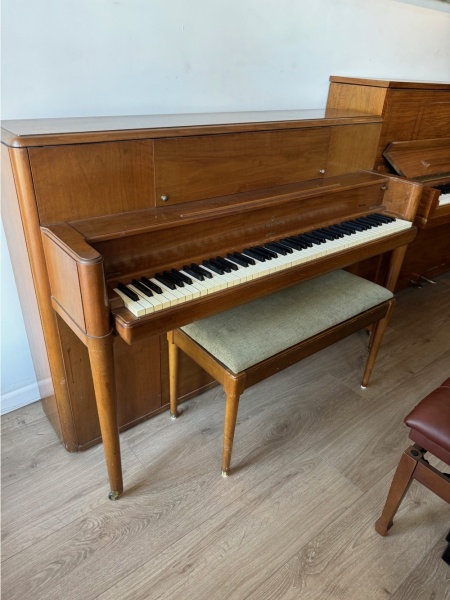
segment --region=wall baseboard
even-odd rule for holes
[[[10,392],[1,395],[1,409],[0,414],[2,415],[32,403],[40,400],[48,395],[51,395],[52,391],[52,383],[50,378],[47,380],[40,382],[40,385],[36,382],[19,388]],[[40,393],[40,388],[42,391],[49,390],[48,394]]]

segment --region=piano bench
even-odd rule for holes
[[[375,524],[375,528],[378,533],[384,536],[393,523],[393,519],[413,479],[415,479],[439,496],[450,503],[450,474],[442,473],[432,466],[423,456],[428,452],[450,466],[450,377],[443,384],[428,395],[405,417],[404,422],[410,428],[409,437],[415,443],[403,453],[395,473],[382,514]]]
[[[178,348],[182,350],[222,385],[226,394],[226,401],[222,466],[222,476],[228,476],[231,456],[239,399],[244,390],[312,354],[363,328],[374,325],[369,342],[369,352],[362,381],[363,388],[367,385],[381,341],[395,302],[391,292],[380,286],[342,270],[338,270],[298,284],[283,290],[182,327],[168,333],[169,351],[170,410],[172,419],[177,417],[177,394]]]

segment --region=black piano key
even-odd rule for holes
[[[273,251],[278,254],[285,256],[292,249],[288,249],[288,248],[276,243],[268,243],[264,245],[265,248]]]
[[[365,223],[372,226],[373,227],[380,226],[381,224],[381,223],[375,220],[372,220],[367,216],[363,217],[361,217],[360,220],[361,220]]]
[[[223,269],[212,261],[210,260],[204,260],[202,263],[203,265],[212,271],[220,275],[223,275],[224,271]]]
[[[225,267],[220,264],[215,258],[210,258],[212,259],[207,260],[218,269],[219,269],[223,272],[219,274],[223,274],[227,272],[231,272],[231,270],[229,267]]]
[[[260,262],[265,262],[266,260],[266,258],[262,255],[253,251],[254,250],[248,249],[244,249],[241,253],[252,258]]]
[[[304,239],[302,239],[301,235],[297,236],[291,236],[285,239],[295,243],[298,244],[299,248],[298,249],[300,250],[305,249],[309,247],[312,247],[312,243]]]
[[[176,287],[184,287],[184,283],[180,277],[179,278],[177,274],[172,273],[168,271],[163,271],[163,276],[174,283]]]
[[[129,289],[126,285],[122,283],[118,283],[117,288],[128,297],[132,300],[134,301],[138,301],[139,297],[136,293]]]
[[[175,269],[171,269],[171,274],[180,278],[182,282],[189,285],[192,284],[192,279],[191,279],[186,275]]]
[[[137,288],[138,289],[147,296],[149,297],[153,296],[153,294],[151,290],[146,286],[142,283],[135,279],[133,279],[132,282],[133,286]]]
[[[392,217],[378,213],[375,213],[371,215],[370,216],[377,219],[386,224],[392,222],[396,220],[394,217]]]
[[[174,284],[172,280],[159,273],[155,275],[155,279],[166,286],[167,287],[172,290],[176,290],[176,285]]]
[[[364,222],[361,218],[357,218],[353,220],[366,230],[370,229],[371,225],[370,225],[366,222]]]
[[[232,271],[231,267],[229,264],[225,263],[221,260],[221,257],[215,257],[217,258],[213,259],[215,264],[221,268],[224,272],[229,273]]]
[[[345,223],[341,223],[340,222],[339,227],[350,234],[354,234],[356,233],[356,229],[353,227]]]
[[[247,268],[248,267],[250,263],[239,257],[231,254],[227,254],[227,258],[230,262],[232,261],[236,263],[238,265],[242,267]]]
[[[296,250],[298,251],[304,249],[303,245],[296,241],[294,241],[288,238],[284,238],[279,241],[279,243],[280,243],[292,249],[292,250]]]
[[[354,220],[350,220],[350,221],[343,222],[346,224],[361,232],[365,230],[364,226],[362,224],[358,223]]]
[[[144,276],[145,277],[141,277],[141,282],[147,287],[153,291],[153,292],[161,294],[163,290],[157,285],[146,277]]]
[[[336,239],[338,235],[327,230],[322,228],[315,231],[319,232],[329,240],[332,241]]]
[[[291,239],[292,239],[298,243],[301,244],[302,248],[310,248],[313,246],[313,242],[308,239],[304,237],[304,234],[300,234],[296,236],[291,236],[290,240]]]
[[[272,258],[277,258],[277,253],[276,251],[266,247],[268,245],[264,244],[266,245],[256,247],[256,249],[259,249]]]
[[[337,225],[331,225],[333,226],[329,226],[329,229],[334,232],[336,232],[339,236],[341,238],[348,234],[348,232],[347,231],[342,229]]]
[[[185,271],[189,275],[194,278],[200,281],[202,281],[206,278],[200,273],[195,271],[188,266],[186,265],[184,266],[183,267],[183,271]]]
[[[238,267],[235,262],[232,262],[222,257],[216,257],[216,259],[219,263],[220,264],[226,266],[230,269],[234,271],[238,271]]]
[[[309,235],[317,239],[323,243],[326,243],[328,238],[322,234],[317,230],[313,230],[315,231],[308,232],[308,236]]]
[[[433,186],[436,189],[440,190],[442,194],[445,194],[450,192],[450,183],[443,183],[445,184],[441,184]]]
[[[311,233],[310,232],[306,232],[308,233],[304,233],[297,237],[300,239],[311,244],[320,244],[323,242],[322,241],[309,234]]]
[[[254,259],[253,258],[238,252],[234,252],[233,255],[234,256],[237,258],[239,258],[247,263],[247,265],[255,265],[256,263]]]
[[[273,253],[272,253],[268,250],[260,246],[256,247],[249,248],[253,251],[261,255],[268,260],[271,260],[273,257]]]
[[[212,273],[201,267],[201,266],[194,263],[191,264],[191,269],[196,272],[197,272],[205,277],[209,279],[213,278],[213,277]]]

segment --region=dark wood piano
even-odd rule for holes
[[[443,200],[441,190],[433,188],[449,183],[450,176],[450,147],[448,139],[450,128],[450,82],[400,81],[331,76],[327,106],[333,108],[360,110],[378,114],[384,118],[373,168],[379,172],[392,172],[424,183],[423,194],[415,222],[418,232],[415,240],[408,248],[398,280],[397,289],[405,287],[410,283],[420,283],[450,269],[450,210]],[[367,276],[370,272],[370,267],[362,270]]]
[[[162,408],[168,401],[164,334],[170,329],[338,268],[346,268],[363,259],[381,256],[385,269],[378,270],[377,281],[394,290],[407,245],[414,239],[417,230],[412,224],[423,185],[393,176],[370,172],[378,146],[381,117],[341,110],[79,119],[3,122],[2,137],[6,192],[3,215],[34,354],[48,356],[55,395],[43,405],[68,450],[95,444],[101,431],[112,491],[123,491],[118,428],[130,426]],[[181,296],[169,284],[171,275],[194,268],[205,260],[223,258],[261,244],[272,243],[375,213],[396,217],[394,222],[349,236],[344,246],[330,241],[323,250],[300,253],[290,266],[273,264],[253,279],[239,275],[232,280],[215,275],[210,287],[201,291],[185,290]],[[133,296],[133,292],[152,285],[164,288],[161,296]],[[184,384],[189,393],[208,383],[200,374]],[[45,350],[36,324],[42,325]]]

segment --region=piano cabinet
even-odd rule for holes
[[[50,120],[3,122],[2,149],[5,186],[2,214],[38,380],[52,380],[54,393],[43,401],[44,410],[68,451],[78,451],[101,441],[99,413],[115,411],[121,431],[169,407],[166,330],[183,320],[203,317],[205,310],[218,310],[288,284],[291,278],[285,275],[270,277],[268,284],[249,285],[244,292],[224,294],[219,302],[197,302],[192,310],[174,311],[158,321],[145,320],[138,325],[111,290],[117,281],[153,268],[181,267],[188,257],[194,260],[225,251],[267,239],[379,209],[412,221],[421,185],[363,172],[373,166],[381,125],[381,117],[349,110],[278,112]],[[357,254],[370,256],[385,252],[392,258],[389,286],[396,280],[406,246],[414,237],[415,227],[391,239],[359,249]],[[186,357],[180,396],[187,398],[214,384],[210,378]],[[314,264],[295,276],[299,279],[356,262],[357,256],[352,252]],[[101,366],[110,365],[105,373],[112,387],[103,399],[95,391],[103,377]],[[92,377],[94,363],[99,380]],[[153,251],[145,250],[150,239]],[[44,254],[44,244],[53,249]]]

